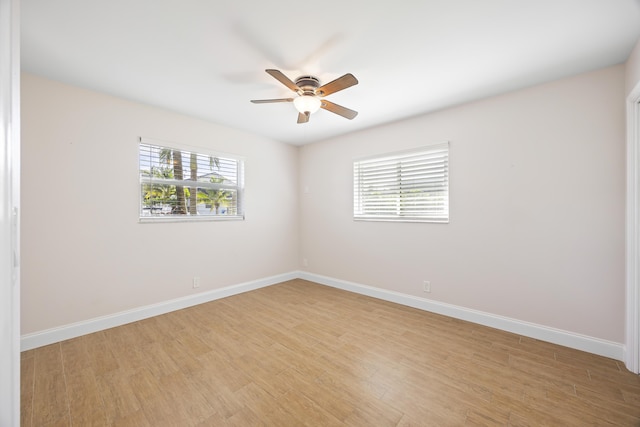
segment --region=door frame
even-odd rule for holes
[[[640,374],[640,83],[638,83],[628,96],[626,105],[627,115],[627,149],[626,158],[627,162],[626,211],[626,308],[624,361],[627,368],[636,374]]]
[[[0,0],[0,426],[20,426],[20,299],[19,248],[20,164],[20,57],[19,0]]]

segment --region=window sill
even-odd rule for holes
[[[449,218],[443,219],[432,218],[398,217],[353,217],[354,221],[382,222],[398,222],[421,223],[434,223],[449,224]]]
[[[206,222],[229,221],[242,221],[245,219],[243,215],[242,216],[230,215],[222,215],[218,216],[196,216],[174,217],[169,216],[165,217],[139,217],[139,223],[164,223],[187,222]]]

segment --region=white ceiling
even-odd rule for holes
[[[348,0],[298,1],[285,0],[22,0],[22,69],[38,75],[168,109],[296,145],[303,144],[563,77],[624,62],[640,36],[640,0],[424,0],[420,1]],[[263,71],[267,68],[278,68],[293,80],[300,75],[314,75],[325,83],[349,72],[357,76],[360,84],[326,97],[331,101],[360,112],[352,122],[322,109],[306,124],[296,124],[297,113],[291,103],[253,105],[249,99],[292,97],[292,92]]]

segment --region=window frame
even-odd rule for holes
[[[241,221],[245,220],[244,203],[244,175],[245,161],[244,157],[232,154],[209,150],[205,148],[143,137],[138,137],[137,151],[138,155],[137,165],[138,181],[138,223],[145,223],[224,221]],[[142,145],[149,145],[163,149],[178,150],[183,153],[187,152],[205,156],[215,157],[236,162],[236,171],[237,185],[218,183],[213,184],[189,180],[179,180],[167,178],[145,180],[142,175],[140,166],[141,149]],[[164,216],[155,216],[143,215],[144,199],[143,185],[151,182],[169,185],[180,185],[187,188],[195,187],[191,183],[197,183],[196,188],[227,189],[235,190],[237,199],[236,206],[237,214],[190,215],[189,213],[182,215],[171,214]],[[183,163],[184,171],[189,171],[189,162]]]
[[[370,156],[355,158],[352,163],[353,181],[353,220],[358,221],[397,222],[438,223],[450,223],[450,190],[449,175],[450,145],[449,141],[441,141],[406,150],[378,154]],[[438,157],[437,152],[445,152],[442,164],[444,168],[442,175],[444,179],[442,195],[445,204],[439,214],[437,210],[430,214],[420,215],[403,215],[400,211],[405,210],[401,205],[397,209],[400,213],[393,215],[381,213],[376,214],[373,209],[367,210],[365,206],[366,197],[363,193],[359,177],[362,173],[363,168],[374,163],[393,162],[399,162],[398,176],[396,180],[396,184],[392,186],[397,188],[398,205],[400,205],[403,196],[402,167],[401,162],[414,156],[431,156]],[[430,178],[426,172],[422,177],[426,179]],[[394,182],[392,177],[388,183]]]

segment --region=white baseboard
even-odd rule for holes
[[[603,356],[622,361],[624,356],[624,344],[617,343],[523,321],[458,306],[364,285],[302,271],[299,271],[299,278],[348,291],[407,306],[479,324],[524,336],[572,348]]]
[[[209,291],[150,305],[116,313],[50,329],[45,330],[30,334],[22,335],[21,340],[21,351],[29,350],[35,348],[103,330],[189,307],[238,294],[294,279],[299,277],[298,272],[291,272]]]
[[[24,351],[159,315],[253,290],[298,278],[391,302],[491,327],[524,336],[623,361],[625,347],[621,344],[527,322],[440,302],[333,278],[302,271],[294,271],[286,273],[163,302],[46,330],[21,336],[21,350]]]

